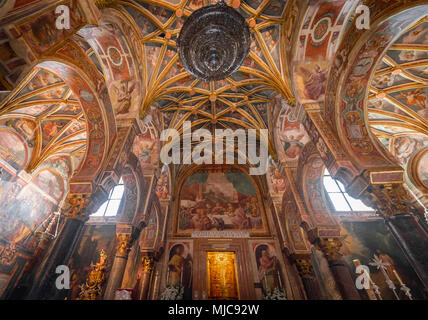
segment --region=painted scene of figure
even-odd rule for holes
[[[256,233],[260,233],[266,231],[262,209],[259,204],[258,197],[255,186],[249,177],[244,173],[240,171],[233,171],[231,172],[198,172],[191,175],[185,182],[181,190],[178,217],[178,232],[204,231],[243,230]]]
[[[253,248],[256,260],[258,271],[258,279],[262,285],[263,291],[265,295],[276,290],[274,289],[283,290],[283,282],[281,278],[280,268],[279,261],[276,255],[276,251],[273,243],[253,243]]]
[[[182,287],[184,292],[183,295],[183,299],[187,300],[192,298],[192,283],[193,273],[192,275],[193,267],[192,256],[190,242],[171,242],[169,245],[169,252],[167,268],[167,285],[175,287]]]
[[[401,288],[403,284],[410,289],[410,294],[413,299],[428,299],[422,285],[406,257],[391,233],[386,227],[384,221],[379,219],[372,221],[350,221],[342,222],[343,226],[341,232],[344,238],[341,250],[344,259],[348,264],[354,275],[358,264],[364,265],[369,268],[369,273],[372,283],[369,290],[366,290],[366,294],[372,299],[393,300],[408,300],[409,298]],[[378,287],[378,292],[376,292],[374,284]]]

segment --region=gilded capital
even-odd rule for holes
[[[313,277],[314,275],[310,256],[303,256],[305,257],[301,257],[295,258],[295,263],[299,273],[301,277],[306,278]]]
[[[340,253],[340,249],[342,245],[342,243],[339,238],[318,238],[316,242],[315,243],[315,247],[323,252],[327,259],[328,260],[337,260],[341,258],[342,254]]]
[[[131,238],[131,234],[127,233],[119,233],[115,236],[117,236],[117,255],[123,256],[127,256],[129,252],[131,247],[131,243],[132,239]]]
[[[360,198],[363,202],[363,203],[376,209],[377,213],[386,218],[399,214],[408,214],[411,210],[416,208],[411,205],[412,197],[402,182],[398,182],[394,181],[379,183],[374,182],[367,172],[364,177],[370,184],[361,195]]]
[[[90,194],[83,193],[85,194],[69,194],[66,200],[66,205],[64,210],[63,211],[64,215],[69,218],[78,219],[86,219],[87,217],[87,209],[89,202]]]
[[[152,254],[148,252],[144,252],[143,255],[142,260],[143,268],[143,272],[150,273],[152,270],[154,265],[154,261],[153,254]]]

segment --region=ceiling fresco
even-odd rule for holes
[[[428,25],[427,16],[413,25],[391,45],[379,64],[371,82],[369,95],[368,110],[368,122],[372,131],[395,157],[404,168],[413,154],[424,147],[428,145],[428,60]]]
[[[238,72],[221,81],[204,82],[189,75],[179,63],[176,42],[181,26],[190,14],[203,6],[216,3],[218,1],[202,0],[148,1],[118,1],[119,9],[128,19],[139,36],[134,40],[140,42],[133,47],[141,47],[143,78],[143,102],[140,112],[142,117],[150,105],[156,105],[161,111],[161,119],[164,128],[180,129],[184,121],[191,121],[194,128],[206,128],[210,130],[217,128],[267,128],[267,103],[274,92],[281,92],[289,101],[293,100],[285,74],[285,67],[281,62],[280,40],[281,36],[281,22],[286,12],[287,1],[251,0],[241,1],[225,1],[230,5],[236,8],[248,22],[251,30],[251,52]]]
[[[87,132],[86,120],[79,101],[63,80],[54,74],[41,68],[36,68],[8,100],[7,108],[2,108],[0,115],[0,127],[10,130],[23,137],[29,153],[27,161],[21,163],[22,167],[26,167],[30,172],[49,159],[60,156],[66,158],[71,164],[72,172],[78,167],[86,150]]]

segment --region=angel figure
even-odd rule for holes
[[[424,25],[419,25],[419,26],[403,37],[402,43],[406,44],[413,43],[417,43],[420,41],[424,44],[428,43],[428,29],[426,29]]]
[[[325,92],[325,84],[327,80],[326,74],[326,70],[321,70],[321,67],[316,63],[314,67],[314,73],[300,66],[300,70],[306,78],[304,82],[305,86],[305,95],[310,99],[314,100],[318,100]]]
[[[283,149],[284,147],[284,152],[287,157],[293,159],[297,158],[300,154],[301,153],[304,146],[304,143],[301,142],[305,135],[304,133],[301,133],[296,136],[292,135],[288,136],[284,133],[280,133],[280,139],[284,144]]]
[[[381,75],[375,78],[374,81],[374,85],[379,87],[392,86],[394,82],[395,78],[395,75],[393,74],[387,74],[385,75]]]
[[[121,80],[118,86],[113,86],[113,88],[117,96],[117,103],[119,104],[117,112],[119,114],[127,114],[131,106],[132,93],[134,90],[136,86],[136,82],[132,80]]]
[[[396,97],[406,99],[406,103],[410,105],[415,105],[421,109],[425,108],[427,104],[427,98],[422,88],[420,88],[413,91],[403,92],[402,92]]]

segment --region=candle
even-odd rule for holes
[[[403,285],[403,283],[401,279],[395,269],[394,268],[393,272],[395,276],[399,282],[402,287]]]
[[[281,290],[283,288],[280,274],[279,270],[277,270],[278,275],[278,279],[280,287]]]

